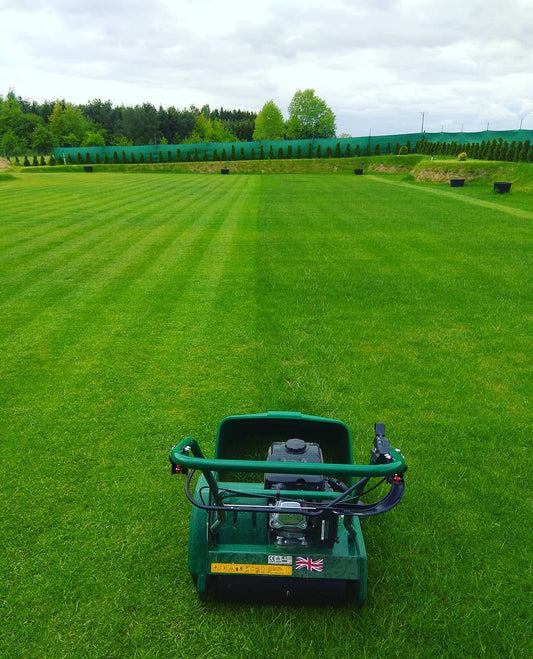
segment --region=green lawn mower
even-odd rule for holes
[[[399,503],[405,490],[404,474],[407,468],[401,453],[389,445],[383,423],[376,423],[374,443],[368,465],[353,464],[351,432],[342,421],[290,412],[270,412],[261,414],[226,417],[220,424],[217,433],[214,459],[205,458],[196,440],[188,436],[171,450],[172,473],[188,474],[184,492],[193,506],[190,523],[188,566],[201,600],[212,592],[217,598],[262,601],[288,600],[296,602],[353,601],[362,606],[367,590],[367,559],[359,518],[386,513]],[[374,491],[381,484],[387,485],[387,493],[378,500]],[[201,471],[193,495],[191,485],[195,471]],[[363,501],[372,490],[371,501]]]

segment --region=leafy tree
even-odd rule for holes
[[[185,143],[225,142],[237,142],[238,140],[235,134],[228,131],[222,124],[220,120],[216,119],[211,119],[200,113],[196,118],[194,124],[194,128],[190,137],[185,140]]]
[[[336,126],[335,115],[323,100],[316,96],[313,89],[308,89],[303,91],[297,91],[294,96],[289,106],[289,119],[287,123],[287,135],[289,139],[326,138],[335,136]]]
[[[54,136],[54,143],[60,146],[80,146],[84,137],[85,133],[93,128],[90,122],[83,115],[80,109],[69,103],[64,104],[57,102],[51,115],[49,121],[49,126]]]
[[[285,125],[281,111],[272,99],[266,102],[261,110],[258,114],[255,120],[255,127],[253,133],[253,140],[278,140],[283,139],[285,132]]]
[[[47,153],[52,149],[54,141],[53,135],[50,129],[43,125],[38,125],[33,131],[31,135],[31,147],[41,153]]]
[[[105,139],[103,135],[99,132],[94,131],[90,130],[85,133],[82,140],[81,146],[105,146]]]

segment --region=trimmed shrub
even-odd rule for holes
[[[408,148],[406,145],[402,145],[399,149],[399,155],[407,155],[409,152]]]
[[[115,150],[113,153],[113,164],[118,164],[119,162],[118,154]]]
[[[284,157],[283,152],[283,148],[280,146],[278,149],[277,159],[282,160]]]
[[[340,158],[341,156],[341,147],[340,142],[337,142],[336,145],[334,154],[335,158]]]
[[[296,153],[296,157],[297,159],[301,159],[302,158],[302,154],[301,145],[298,145]]]
[[[30,165],[30,163],[27,156],[25,156],[24,159],[23,166],[25,167],[29,167]]]
[[[48,164],[50,166],[55,166],[56,164],[56,160],[54,155],[52,154],[49,159]]]

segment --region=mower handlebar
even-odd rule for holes
[[[403,473],[406,469],[404,458],[397,450],[390,448],[390,460],[385,463],[364,465],[354,464],[313,463],[221,459],[209,459],[204,456],[196,440],[191,437],[187,437],[171,449],[170,460],[173,465],[178,465],[182,468],[223,472],[230,471],[269,473],[311,474],[316,475],[334,475],[380,477],[390,476]]]

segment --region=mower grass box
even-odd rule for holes
[[[257,601],[286,600],[297,601],[352,600],[361,605],[367,597],[367,560],[359,518],[383,513],[397,505],[403,496],[406,465],[400,452],[390,447],[382,422],[375,424],[374,445],[368,465],[353,465],[351,432],[341,421],[289,412],[270,412],[261,414],[228,417],[220,423],[217,434],[214,459],[206,459],[195,439],[188,437],[173,448],[170,457],[173,473],[187,473],[186,493],[193,506],[190,524],[188,565],[200,597],[204,600],[210,592],[221,598],[232,597]],[[376,502],[364,503],[363,498],[373,487],[368,486],[372,478],[389,486],[387,494]],[[192,495],[191,484],[195,471],[201,472]]]

